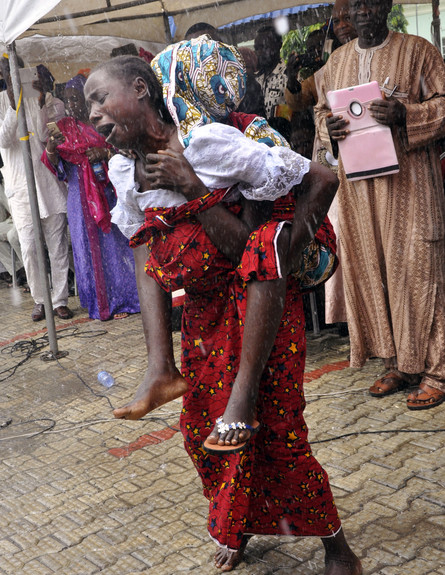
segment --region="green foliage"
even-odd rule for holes
[[[306,53],[306,41],[310,33],[323,27],[324,23],[318,23],[316,24],[289,31],[283,38],[283,42],[281,50],[281,56],[284,61],[287,62],[289,55],[294,51],[298,54]],[[408,22],[404,14],[403,5],[399,4],[394,4],[388,17],[388,26],[390,30],[407,33],[407,28]]]
[[[387,24],[389,29],[398,32],[407,33],[407,28],[408,22],[404,14],[404,10],[402,4],[395,4],[392,8],[390,13],[388,16]]]
[[[292,51],[298,54],[306,53],[306,42],[310,33],[323,27],[324,23],[318,23],[316,24],[289,31],[283,38],[283,42],[281,50],[281,57],[286,63]]]

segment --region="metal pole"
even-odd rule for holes
[[[317,306],[315,292],[311,291],[309,294],[310,303],[311,311],[313,326],[313,334],[318,337],[320,334],[320,330],[319,323]]]
[[[21,144],[28,190],[33,226],[35,237],[37,253],[37,258],[40,276],[40,281],[43,288],[44,298],[44,304],[46,312],[45,316],[48,333],[50,349],[54,357],[58,357],[59,353],[58,348],[54,317],[52,311],[52,303],[45,255],[43,234],[40,217],[31,151],[29,140],[29,135],[23,102],[17,106],[18,134]],[[20,80],[18,62],[15,47],[15,42],[7,46],[15,103],[20,102],[21,83]]]
[[[12,284],[13,288],[17,288],[16,268],[16,255],[13,247],[11,246],[10,251],[11,249],[11,257],[12,277]]]
[[[168,15],[165,9],[162,0],[161,3],[163,14],[164,29],[165,33],[166,41],[167,44],[171,44],[173,43],[173,39],[171,34],[170,25],[168,17]]]
[[[432,29],[433,43],[437,48],[442,55],[441,44],[440,21],[440,13],[439,0],[432,0]]]

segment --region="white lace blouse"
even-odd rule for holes
[[[265,144],[249,139],[236,128],[217,123],[212,123],[195,129],[189,145],[184,151],[184,155],[192,166],[196,174],[210,191],[223,188],[231,188],[230,193],[225,197],[231,201],[237,200],[241,194],[247,199],[261,201],[265,200],[272,201],[287,194],[296,185],[300,184],[304,176],[310,170],[310,160],[285,147],[269,147]],[[134,160],[118,154],[111,159],[109,165],[109,177],[116,190],[118,200],[112,212],[112,220],[126,237],[130,238],[144,222],[144,212],[147,207],[170,207],[186,203],[185,197],[181,193],[160,189],[140,192],[139,187],[134,178],[135,166]]]

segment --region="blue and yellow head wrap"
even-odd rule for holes
[[[246,88],[246,72],[243,59],[236,48],[213,40],[207,34],[198,38],[180,42],[168,47],[154,58],[151,65],[159,82],[162,86],[164,101],[175,123],[178,127],[184,146],[187,147],[193,129],[199,126],[217,121],[224,121],[232,111],[236,110],[244,96]]]

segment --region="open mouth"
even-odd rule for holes
[[[102,135],[103,135],[106,140],[107,141],[109,140],[108,139],[112,133],[115,126],[114,124],[110,123],[97,127],[97,131]]]

